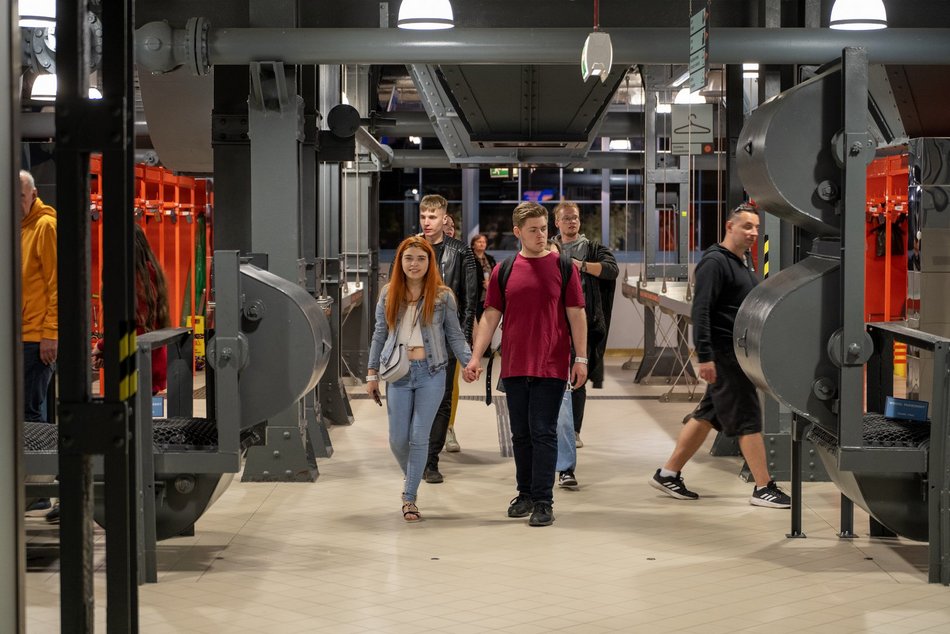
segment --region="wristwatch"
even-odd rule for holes
[[[586,273],[587,271],[587,262],[585,261],[581,263],[580,270],[582,273]]]
[[[588,358],[578,356],[578,357],[575,358],[575,363],[589,364],[588,363]]]

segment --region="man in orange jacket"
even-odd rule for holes
[[[22,169],[19,174],[21,186],[22,330],[26,421],[48,421],[46,397],[57,356],[58,337],[57,236],[56,210],[39,200],[33,175]]]

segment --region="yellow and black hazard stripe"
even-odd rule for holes
[[[769,238],[768,234],[764,234],[763,251],[763,264],[762,268],[763,272],[763,278],[767,278],[769,275]]]
[[[133,398],[137,393],[138,373],[136,368],[135,359],[137,347],[135,322],[124,322],[121,327],[122,333],[119,342],[119,367],[120,371],[119,394],[119,399],[123,401]]]

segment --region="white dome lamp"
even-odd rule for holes
[[[398,14],[397,25],[401,29],[424,30],[432,30],[449,29],[455,27],[453,11],[450,0],[402,0]]]
[[[872,30],[888,28],[886,12],[883,0],[836,0],[832,8],[829,26],[833,29],[844,30]]]

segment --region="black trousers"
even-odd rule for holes
[[[507,377],[503,380],[508,405],[518,493],[530,496],[534,502],[552,502],[557,458],[557,437],[556,433],[558,413],[566,384],[563,379],[529,377]]]
[[[454,357],[449,357],[446,369],[446,381],[444,394],[433,421],[429,439],[429,452],[426,470],[434,470],[438,468],[439,460],[439,455],[445,444],[448,427],[451,415],[452,403],[456,388],[455,377],[455,367],[457,362]]]

